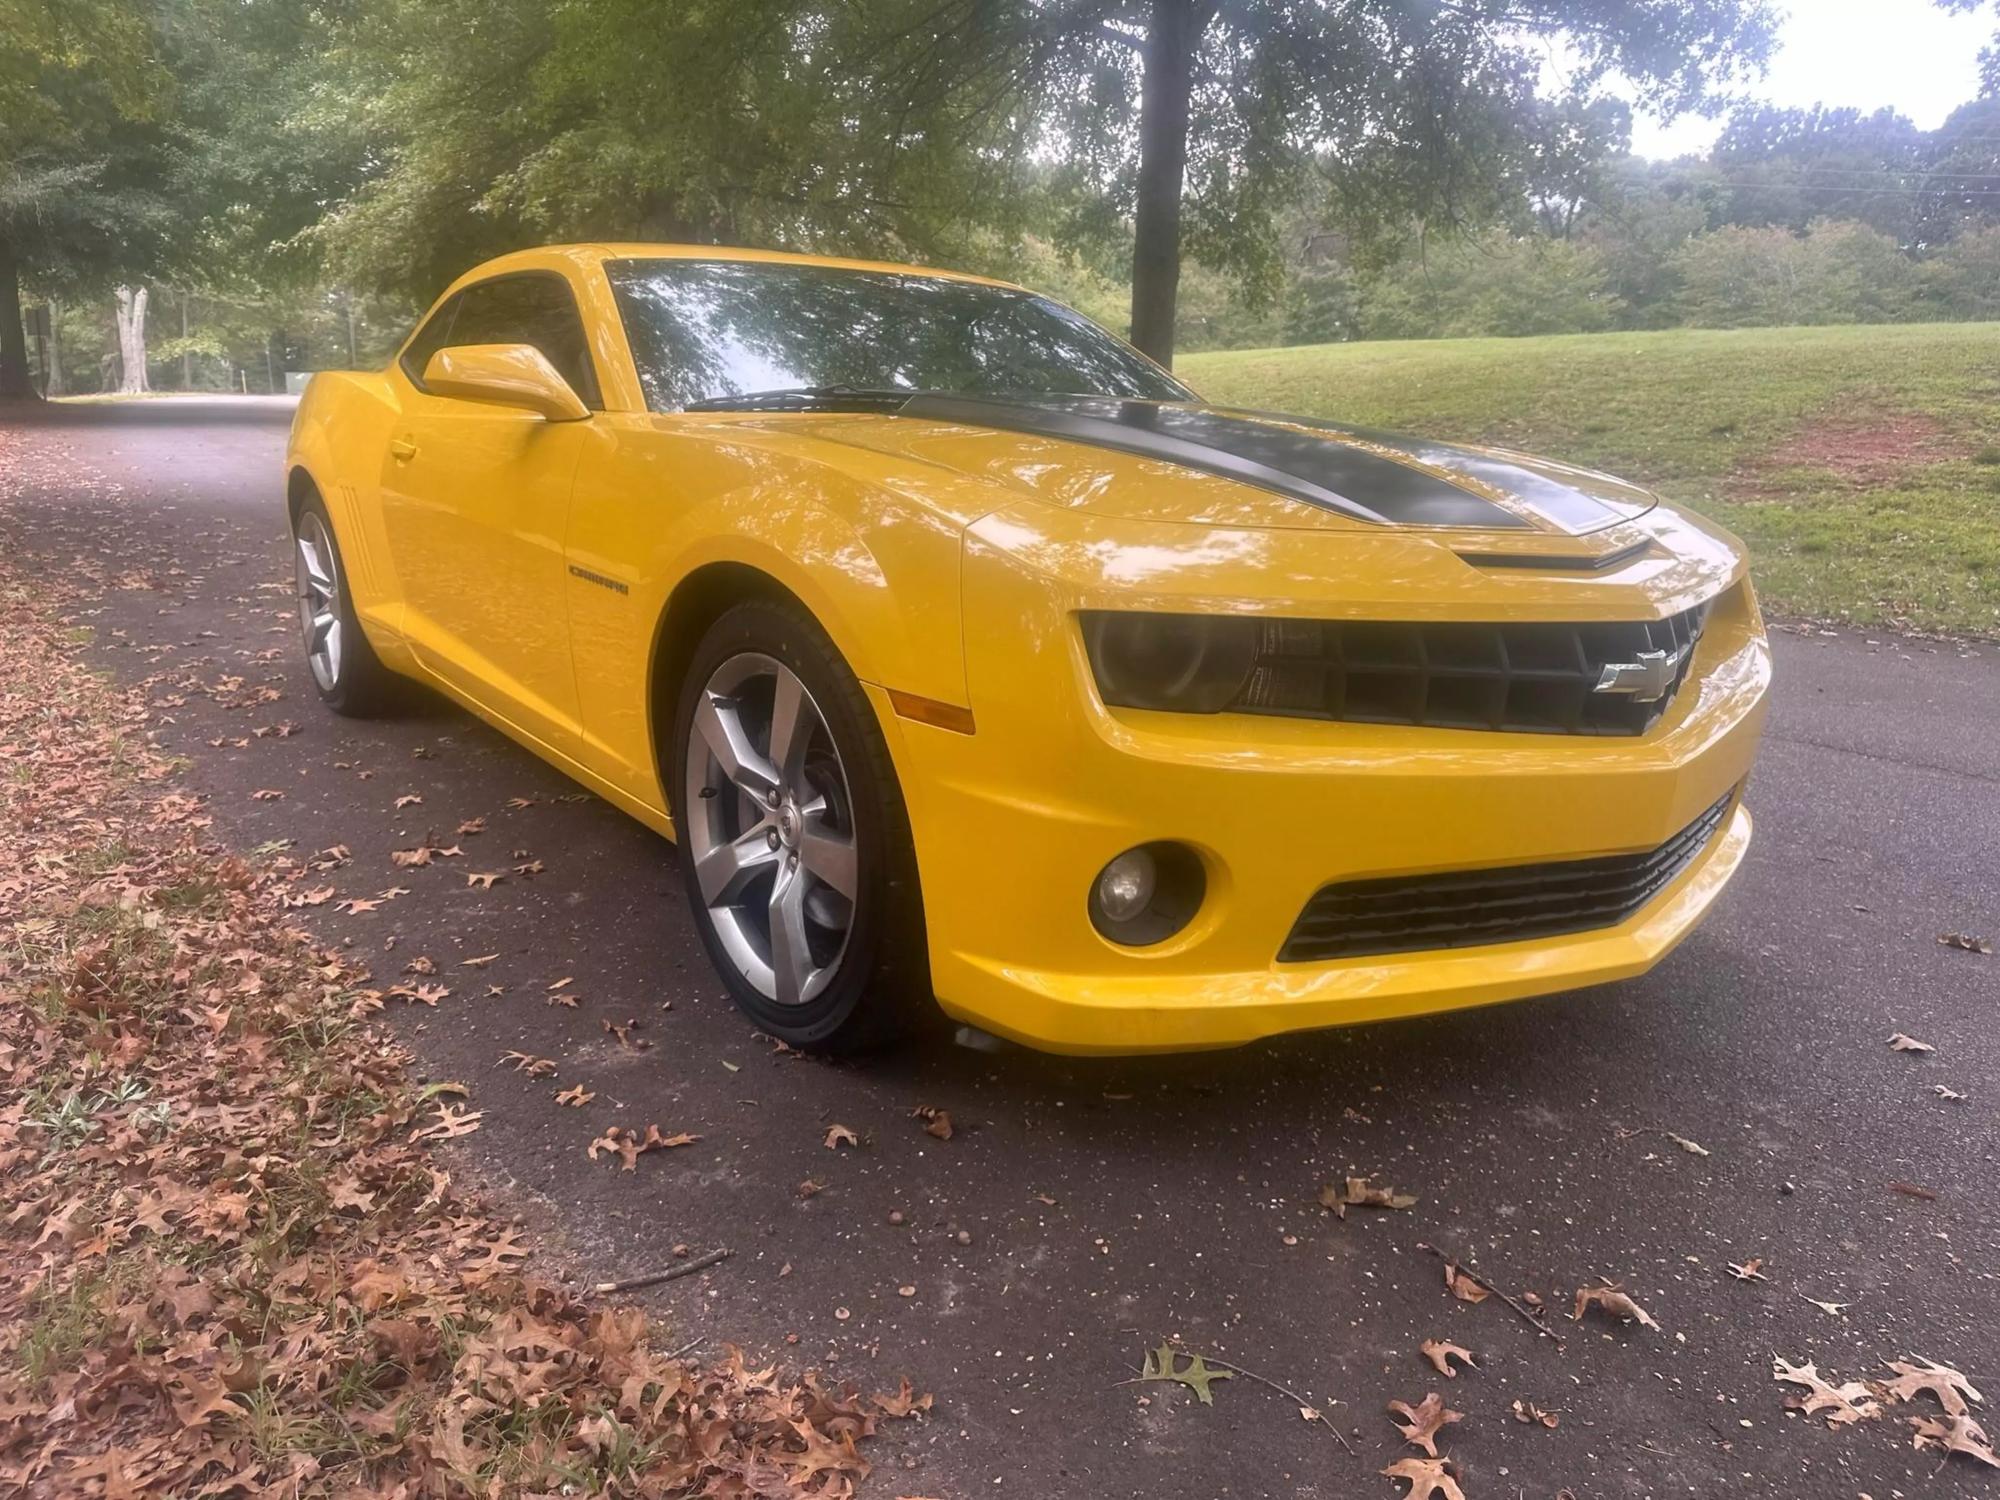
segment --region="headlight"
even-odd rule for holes
[[[1218,713],[1236,699],[1251,671],[1257,651],[1258,622],[1246,617],[1167,614],[1114,611],[1086,611],[1081,617],[1086,646],[1099,693],[1107,705],[1196,713]]]

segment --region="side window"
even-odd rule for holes
[[[462,292],[449,299],[436,311],[411,340],[399,360],[409,380],[421,389],[423,385],[423,373],[432,354],[449,343],[455,318],[463,298]]]
[[[447,338],[434,347],[452,347],[475,344],[528,344],[540,350],[589,408],[601,410],[601,399],[580,316],[568,283],[559,275],[538,273],[503,277],[471,286],[459,293],[459,307]],[[426,362],[433,350],[423,352]]]

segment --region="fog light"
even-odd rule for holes
[[[1129,947],[1157,944],[1182,930],[1198,911],[1205,896],[1206,878],[1200,855],[1183,843],[1155,842],[1130,849],[1107,863],[1089,889],[1088,912],[1094,928],[1108,940]]]
[[[1156,864],[1151,852],[1142,847],[1118,856],[1105,867],[1098,879],[1096,893],[1099,907],[1111,922],[1123,924],[1140,915],[1151,903],[1155,892]]]

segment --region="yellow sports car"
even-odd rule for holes
[[[1224,1046],[1286,1031],[1497,1001],[1631,976],[1650,968],[1704,915],[1744,856],[1751,828],[1741,800],[1764,714],[1770,655],[1739,544],[1609,476],[1499,450],[1445,446],[1289,416],[1217,407],[1073,311],[1022,289],[971,276],[801,256],[632,243],[536,249],[484,264],[448,289],[386,370],[317,376],[300,403],[286,460],[301,624],[312,677],[335,711],[367,711],[393,673],[425,680],[674,841],[704,944],[731,993],[761,1028],[798,1046],[836,1047],[903,1032],[931,1008],[1047,1050],[1119,1052]]]

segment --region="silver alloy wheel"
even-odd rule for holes
[[[296,538],[296,572],[299,615],[310,668],[321,691],[333,691],[339,680],[342,657],[340,582],[333,545],[320,515],[309,510],[301,517]]]
[[[781,1005],[802,1005],[817,997],[836,972],[853,924],[858,888],[858,867],[847,778],[824,717],[797,674],[769,655],[747,651],[722,662],[704,686],[691,719],[685,764],[686,833],[699,889],[723,948],[740,975],[763,996]]]

